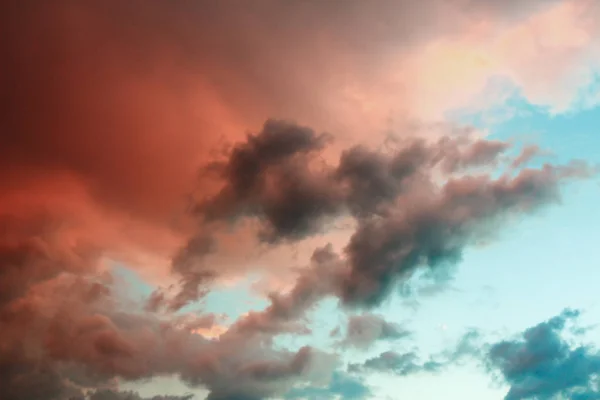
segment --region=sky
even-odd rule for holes
[[[600,189],[600,3],[594,0],[248,1],[8,1],[0,14],[1,85],[0,111],[0,392],[5,400],[408,400],[585,400],[600,399],[600,305],[596,294],[600,273],[600,213],[596,212]]]

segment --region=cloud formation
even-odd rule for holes
[[[265,336],[226,335],[218,340],[209,340],[194,332],[199,325],[204,326],[211,321],[188,319],[159,319],[151,314],[116,309],[111,305],[116,299],[112,297],[108,288],[100,283],[90,285],[80,279],[70,282],[52,282],[14,303],[1,309],[3,346],[0,358],[3,364],[2,385],[8,399],[37,398],[65,399],[81,390],[109,385],[114,378],[137,380],[154,376],[174,374],[193,386],[202,385],[210,390],[210,399],[229,398],[243,394],[252,398],[263,398],[286,391],[295,383],[305,381],[310,383],[315,376],[326,376],[329,356],[306,347],[295,352],[274,350]],[[57,296],[65,291],[71,292],[69,296]]]
[[[103,2],[99,3],[59,1],[7,5],[0,18],[1,77],[0,121],[0,391],[6,400],[65,400],[92,390],[91,398],[139,398],[138,394],[119,392],[117,380],[136,381],[161,375],[177,376],[191,386],[207,387],[210,400],[262,399],[277,395],[300,395],[293,387],[308,384],[305,393],[368,396],[368,387],[335,369],[337,357],[310,347],[283,350],[274,344],[280,333],[307,334],[305,314],[326,297],[339,298],[345,308],[372,308],[386,299],[394,286],[422,267],[439,268],[459,260],[463,250],[484,234],[492,234],[512,216],[520,217],[558,199],[562,184],[587,174],[586,166],[578,164],[521,169],[531,154],[510,160],[508,143],[482,139],[444,125],[442,137],[419,139],[409,129],[398,132],[400,139],[387,150],[373,147],[393,105],[412,110],[405,92],[393,73],[397,60],[440,33],[460,32],[465,22],[480,18],[514,24],[545,2],[466,2],[456,11],[443,0],[419,2],[382,1],[376,9],[354,0],[340,8],[333,3],[272,1],[240,4],[221,2],[200,6],[196,3]],[[186,306],[206,295],[218,279],[227,279],[229,271],[218,262],[224,245],[218,234],[232,232],[234,248],[244,223],[256,223],[249,232],[260,245],[274,248],[320,237],[339,219],[350,219],[355,225],[349,243],[338,251],[322,242],[289,291],[270,294],[267,309],[247,313],[216,338],[203,337],[202,332],[216,327],[216,317],[208,312],[185,316]],[[376,340],[404,336],[402,328],[365,314],[350,319],[346,341],[360,347]],[[129,297],[110,270],[115,262],[124,263],[161,287],[143,305]],[[365,368],[391,367],[401,372],[423,368],[409,356],[388,353],[365,364]],[[288,260],[281,260],[278,269],[292,270]]]
[[[315,232],[320,218],[336,212],[340,200],[330,190],[326,177],[319,182],[319,175],[309,170],[312,155],[323,148],[327,142],[328,136],[315,133],[312,129],[284,121],[268,120],[257,135],[249,135],[247,139],[234,147],[225,163],[213,163],[207,167],[215,173],[226,183],[217,195],[199,204],[195,211],[209,221],[216,219],[235,219],[248,215],[255,215],[265,222],[261,235],[267,242],[300,238]]]
[[[594,348],[587,346],[573,346],[564,336],[568,324],[578,317],[579,312],[572,310],[566,310],[559,315],[526,330],[513,340],[507,340],[496,343],[491,346],[487,355],[490,367],[494,370],[498,370],[503,378],[511,387],[505,397],[506,400],[534,399],[551,399],[557,396],[562,396],[573,399],[589,399],[598,398],[600,394],[595,384],[595,378],[600,371],[600,355]]]
[[[4,290],[0,309],[5,347],[1,358],[7,362],[6,386],[38,378],[34,365],[46,364],[58,400],[64,396],[65,381],[76,388],[109,384],[112,378],[135,380],[162,374],[176,374],[191,385],[200,385],[210,389],[209,399],[229,399],[238,396],[260,399],[287,392],[293,385],[328,376],[335,366],[335,357],[307,347],[292,351],[274,349],[273,338],[282,333],[308,333],[303,321],[305,313],[326,297],[339,297],[347,307],[371,307],[382,302],[395,284],[425,265],[434,268],[459,261],[462,249],[482,234],[493,232],[501,217],[528,213],[558,199],[562,182],[588,175],[584,163],[561,166],[546,165],[539,169],[527,169],[493,178],[489,169],[512,161],[500,158],[509,145],[461,135],[428,142],[418,138],[404,141],[389,153],[357,147],[341,154],[338,164],[312,168],[315,156],[325,146],[324,136],[291,123],[268,121],[262,131],[233,148],[224,164],[211,163],[225,187],[195,209],[199,231],[173,260],[173,270],[184,284],[164,314],[156,314],[164,300],[157,291],[144,309],[127,310],[109,275],[99,266],[110,243],[89,234],[81,224],[66,225],[59,208],[38,216],[37,209],[8,209],[2,220],[8,229],[2,238],[3,264],[1,279]],[[238,320],[215,341],[193,333],[192,322],[183,323],[171,314],[203,293],[197,285],[220,271],[195,262],[183,263],[191,253],[200,260],[220,249],[206,233],[206,227],[218,228],[251,217],[262,223],[257,238],[275,246],[279,240],[296,241],[323,228],[324,218],[354,217],[357,228],[340,255],[330,245],[314,250],[310,265],[300,272],[297,282],[288,293],[272,293],[266,310],[251,312]],[[395,326],[365,315],[350,320],[348,341],[356,345],[366,345],[373,340],[403,336],[403,332]],[[391,368],[402,374],[433,368],[431,363],[420,366],[408,355],[388,353],[365,363],[367,369]],[[312,182],[321,182],[319,196],[304,196],[297,214],[271,211],[297,209],[291,205]],[[269,187],[270,174],[279,174],[285,169],[287,185]],[[371,190],[382,195],[374,200],[361,197],[365,184],[375,185]],[[84,364],[84,378],[72,378],[67,367]],[[212,326],[214,319],[201,314],[194,325]],[[215,213],[211,201],[225,210]],[[22,360],[22,366],[14,370],[16,360]],[[13,193],[6,192],[7,205]]]
[[[342,152],[338,164],[312,169],[302,150],[320,148],[319,136],[309,129],[283,123],[273,124],[234,149],[225,164],[231,171],[241,154],[247,154],[246,160],[255,158],[258,150],[250,151],[254,145],[269,148],[276,156],[276,164],[268,155],[261,165],[258,160],[246,162],[257,167],[244,168],[253,174],[243,181],[252,184],[252,198],[229,202],[222,199],[223,193],[235,192],[237,175],[224,175],[224,190],[207,201],[224,205],[230,209],[225,215],[258,219],[264,228],[258,234],[263,240],[265,229],[283,239],[295,241],[315,233],[323,226],[323,218],[347,215],[355,218],[356,228],[342,254],[328,256],[340,259],[339,276],[331,294],[339,296],[348,306],[377,306],[398,282],[411,276],[418,267],[426,266],[433,269],[458,262],[465,247],[494,232],[503,220],[535,211],[559,199],[561,183],[588,176],[593,172],[585,164],[576,162],[562,166],[546,164],[540,169],[522,168],[514,173],[515,160],[521,165],[522,154],[513,159],[506,154],[508,143],[475,138],[467,133],[444,137],[431,143],[421,139],[402,140],[391,152],[376,151],[360,146]],[[304,161],[284,171],[286,184],[269,187],[267,183],[271,174],[277,176],[282,167],[296,162],[297,152]],[[270,133],[274,126],[280,127],[280,139],[289,136],[290,142],[276,138]],[[498,177],[491,175],[495,167],[502,168],[504,162],[505,172]],[[273,210],[284,210],[285,220],[277,218]],[[198,209],[201,214],[210,212],[202,201]],[[271,236],[266,238],[271,243],[275,242]],[[296,193],[305,193],[300,198]]]
[[[387,322],[382,316],[366,313],[355,315],[349,317],[345,332],[345,337],[342,341],[342,345],[364,349],[366,349],[378,341],[390,341],[405,338],[410,336],[411,332],[404,328],[399,324]]]
[[[295,388],[286,394],[285,399],[315,399],[332,400],[341,397],[344,399],[355,400],[368,399],[372,394],[370,388],[364,384],[361,380],[346,373],[337,371],[332,376],[329,385],[322,387],[307,387]]]
[[[432,360],[421,363],[418,356],[414,352],[400,353],[393,351],[386,351],[375,357],[368,359],[361,364],[349,364],[348,369],[352,372],[366,372],[371,371],[395,374],[399,376],[406,376],[423,372],[438,372],[444,365]]]
[[[484,175],[461,177],[448,180],[441,188],[433,188],[429,193],[416,190],[400,200],[401,207],[391,209],[386,218],[363,221],[353,235],[346,249],[351,269],[344,285],[342,297],[347,303],[364,304],[379,304],[399,277],[408,277],[417,267],[424,265],[435,268],[441,265],[455,263],[460,260],[463,248],[483,235],[490,234],[490,228],[498,223],[500,218],[508,218],[512,215],[533,211],[557,199],[559,181],[587,173],[576,165],[557,168],[546,164],[541,170],[525,169],[515,177],[503,176],[497,179]]]

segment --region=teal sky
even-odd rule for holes
[[[564,187],[561,204],[551,206],[528,218],[511,224],[499,234],[499,238],[482,248],[468,248],[452,282],[453,290],[443,292],[422,301],[412,323],[419,333],[415,335],[417,345],[425,349],[447,345],[447,341],[456,340],[467,328],[478,328],[495,335],[514,334],[558,314],[565,308],[583,309],[582,322],[595,326],[600,318],[597,283],[600,278],[600,257],[599,238],[600,214],[597,209],[600,196],[600,185],[597,178]],[[487,127],[493,138],[507,139],[515,138],[526,143],[535,143],[553,153],[558,160],[582,159],[594,164],[600,164],[600,107],[559,115],[552,115],[521,101],[518,107],[532,110],[524,116],[512,118]],[[381,398],[420,398],[427,399],[452,398],[469,400],[501,398],[507,390],[472,366],[456,367],[451,373],[407,379],[405,383],[399,385],[396,378],[377,377],[376,385],[383,388]],[[386,309],[385,314],[391,318],[411,314],[401,303]],[[589,332],[587,339],[599,346],[598,329]],[[447,325],[447,331],[440,330],[441,325]]]

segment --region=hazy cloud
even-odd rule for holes
[[[350,316],[346,328],[346,337],[341,341],[342,345],[365,349],[369,347],[377,341],[390,341],[405,338],[411,335],[411,332],[404,328],[399,324],[387,322],[382,316],[366,313]]]

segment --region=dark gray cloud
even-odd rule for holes
[[[252,313],[236,325],[236,329],[251,329],[303,331],[298,325],[289,323],[326,296],[338,296],[347,307],[371,307],[380,304],[397,284],[407,280],[420,268],[426,267],[435,276],[451,277],[453,267],[460,261],[464,249],[495,233],[511,220],[534,212],[560,199],[560,187],[569,180],[586,177],[591,173],[586,164],[577,162],[562,166],[546,164],[536,169],[528,168],[515,172],[510,166],[514,159],[504,153],[510,148],[506,143],[475,138],[466,133],[447,136],[431,143],[417,138],[397,141],[397,147],[387,152],[355,147],[341,154],[338,166],[309,167],[325,144],[327,138],[289,122],[269,121],[261,132],[234,147],[222,164],[213,167],[224,181],[224,188],[214,197],[198,204],[197,212],[211,220],[235,220],[245,217],[259,218],[264,228],[259,237],[273,243],[283,240],[297,240],[316,233],[326,218],[344,214],[354,216],[357,226],[342,254],[335,254],[329,246],[316,251],[311,267],[302,272],[295,287],[288,294],[272,294],[270,306],[264,312]],[[269,175],[291,164],[294,168],[284,168],[288,175],[285,184],[269,186]],[[318,192],[302,189],[304,196],[296,195],[295,183],[300,182],[321,182]],[[183,267],[184,290],[195,295],[196,280],[187,285]],[[273,213],[277,210],[298,209],[298,213]],[[505,172],[495,176],[495,167],[506,167]],[[210,210],[220,206],[220,211]]]
[[[585,331],[577,326],[576,321],[579,315],[579,311],[567,309],[559,315],[537,325],[527,329],[513,338],[493,343],[487,343],[479,330],[470,330],[449,350],[431,356],[424,363],[415,351],[401,353],[394,351],[387,351],[375,357],[348,366],[349,372],[362,373],[373,371],[405,376],[421,373],[438,373],[455,367],[466,361],[473,362],[485,367],[487,371],[509,385],[509,389],[504,398],[508,400],[549,400],[559,398],[583,400],[600,398],[597,382],[600,371],[600,352],[592,346],[575,344],[572,340]]]
[[[214,196],[199,202],[195,211],[207,221],[235,221],[244,217],[258,218],[262,225],[260,239],[270,243],[301,240],[320,231],[325,221],[348,213],[357,219],[358,227],[344,253],[351,268],[347,281],[342,284],[343,298],[347,303],[377,304],[401,276],[409,277],[416,268],[423,265],[433,267],[458,261],[464,247],[472,243],[475,237],[495,229],[501,217],[531,212],[559,198],[559,188],[563,181],[587,174],[586,166],[575,164],[566,167],[546,165],[539,169],[525,169],[513,177],[510,169],[497,179],[485,172],[471,173],[472,166],[487,169],[509,165],[515,161],[504,153],[510,148],[508,143],[474,138],[464,133],[445,137],[431,144],[419,139],[400,140],[392,151],[377,151],[358,146],[343,152],[336,167],[325,164],[315,158],[327,143],[327,136],[316,134],[313,130],[288,122],[270,120],[258,134],[248,136],[247,140],[233,147],[226,160],[211,167],[223,182],[223,189]],[[185,275],[185,257],[177,260],[178,270]]]
[[[415,174],[427,180],[436,166],[440,165],[444,173],[453,173],[474,166],[493,166],[511,145],[500,141],[474,140],[463,133],[445,137],[437,142],[428,143],[420,139],[399,140],[397,148],[390,152],[375,150],[362,146],[356,146],[343,151],[336,166],[329,165],[317,157],[329,142],[329,135],[315,133],[312,129],[288,121],[268,120],[259,133],[247,135],[246,140],[235,145],[228,153],[225,161],[212,163],[205,168],[224,186],[216,195],[202,198],[194,209],[206,221],[236,221],[244,217],[258,218],[263,224],[262,239],[269,242],[302,239],[319,231],[324,218],[338,215],[343,211],[349,211],[359,219],[381,213],[403,193],[413,190]],[[203,254],[205,247],[190,244],[179,258],[197,248]]]
[[[385,217],[361,220],[345,251],[351,271],[341,285],[342,298],[346,303],[358,305],[378,305],[399,280],[409,278],[419,266],[435,268],[445,265],[453,265],[460,261],[464,248],[496,230],[504,220],[532,212],[559,199],[560,185],[566,180],[587,175],[589,171],[586,166],[575,163],[565,167],[546,165],[540,169],[525,169],[516,176],[504,175],[497,179],[485,174],[451,178],[440,187],[432,187],[430,182],[423,186],[418,186],[398,198],[395,207],[390,208]]]
[[[371,216],[383,212],[386,206],[396,198],[403,190],[407,190],[407,179],[424,169],[431,167],[433,163],[431,159],[431,148],[427,147],[423,140],[414,139],[407,143],[395,153],[388,154],[361,146],[357,146],[345,151],[341,155],[336,172],[336,177],[346,189],[346,202],[350,211],[358,218]]]
[[[35,363],[27,358],[21,353],[21,349],[13,349],[12,351],[0,353],[0,386],[3,398],[9,400],[69,400],[82,395],[81,390],[68,384],[62,376],[55,369],[50,363]]]
[[[346,328],[346,333],[345,337],[342,341],[342,345],[365,349],[369,348],[373,344],[378,341],[387,341],[405,338],[411,335],[411,332],[404,328],[399,324],[387,322],[382,316],[368,313],[350,316]]]
[[[493,166],[511,145],[500,141],[474,140],[463,134],[452,137],[448,136],[431,145],[420,139],[409,139],[398,142],[398,148],[390,152],[369,149],[363,146],[356,146],[342,152],[337,166],[331,166],[315,158],[326,146],[329,136],[315,133],[312,129],[287,121],[268,120],[258,134],[251,134],[229,152],[226,161],[213,163],[206,168],[215,174],[225,185],[216,195],[199,201],[195,211],[207,221],[225,220],[234,222],[243,217],[256,217],[264,224],[261,239],[272,243],[284,240],[300,240],[319,231],[325,217],[332,217],[349,210],[358,219],[380,214],[402,194],[413,189],[415,175],[428,179],[436,166],[440,164],[443,172],[452,173],[474,166]]]
[[[455,132],[432,142],[412,138],[397,141],[390,151],[373,150],[359,146],[343,151],[336,166],[325,165],[314,157],[327,144],[326,136],[319,135],[310,129],[289,122],[267,121],[262,131],[236,146],[229,152],[227,160],[215,167],[225,185],[216,196],[199,203],[196,211],[209,220],[237,220],[243,217],[258,218],[263,227],[258,237],[270,243],[301,240],[320,231],[328,219],[344,215],[353,216],[358,224],[341,258],[348,266],[335,292],[347,306],[371,306],[379,304],[397,283],[410,277],[419,267],[427,267],[438,275],[460,261],[464,248],[477,242],[483,236],[493,234],[513,217],[524,216],[560,199],[560,185],[571,179],[587,176],[591,172],[584,163],[575,163],[565,166],[545,165],[537,169],[522,169],[515,175],[511,165],[523,163],[523,154],[510,157],[507,153],[511,146],[505,142],[475,138],[470,131]],[[490,171],[498,168],[505,173],[495,178]]]
[[[568,323],[577,317],[579,313],[573,310],[565,310],[563,313],[526,330],[513,340],[505,340],[492,345],[487,354],[487,360],[492,371],[499,371],[502,377],[511,387],[505,397],[506,400],[534,399],[543,400],[552,399],[557,397],[575,399],[594,399],[600,397],[600,393],[595,383],[597,375],[600,374],[600,352],[588,346],[573,346],[563,337]]]
[[[340,200],[329,184],[327,177],[322,171],[316,172],[310,169],[314,154],[324,147],[328,139],[328,135],[318,134],[308,128],[284,121],[268,120],[258,134],[248,135],[247,140],[233,147],[225,163],[214,163],[209,167],[225,182],[222,190],[214,197],[201,202],[196,208],[196,212],[208,221],[217,220],[235,220],[244,216],[258,217],[264,224],[261,236],[266,242],[276,242],[281,240],[302,238],[317,231],[319,227],[318,222],[325,216],[333,214],[340,209]]]
[[[486,166],[493,166],[497,164],[499,156],[512,146],[509,143],[496,140],[478,140],[471,142],[462,143],[456,140],[450,140],[446,139],[441,141],[441,146],[443,150],[443,168],[450,172],[459,171],[475,167]]]
[[[231,349],[228,358],[239,362],[238,366],[233,365],[227,360],[222,361],[218,359],[208,360],[213,366],[206,365],[210,370],[210,374],[199,378],[206,382],[207,377],[210,382],[211,391],[208,397],[209,400],[218,399],[264,399],[276,396],[282,396],[297,384],[307,384],[325,381],[329,378],[334,365],[331,357],[308,347],[304,347],[295,352],[287,351],[274,352],[264,345],[260,345],[261,341],[249,339],[242,340],[240,336],[230,337],[225,339],[231,345],[237,340],[256,347],[252,350],[235,347]],[[193,382],[198,378],[191,370],[192,374],[184,378]],[[222,368],[228,366],[236,368],[227,370]],[[268,352],[261,357],[260,352]],[[252,355],[252,359],[248,359],[248,355]],[[242,353],[236,355],[236,351]]]
[[[587,165],[575,163],[564,166],[545,165],[537,169],[524,169],[515,174],[511,170],[496,177],[484,169],[504,163],[509,167],[512,160],[503,153],[509,146],[495,142],[486,143],[463,136],[455,138],[448,137],[433,143],[408,140],[389,154],[356,148],[344,153],[337,167],[309,168],[325,142],[311,130],[288,123],[271,121],[262,132],[233,148],[225,162],[211,167],[224,179],[224,188],[216,197],[200,203],[197,212],[213,223],[232,221],[245,217],[258,218],[271,236],[266,241],[294,240],[314,234],[324,219],[346,212],[356,218],[357,228],[342,254],[335,253],[330,245],[314,251],[310,266],[301,272],[295,285],[289,292],[270,294],[271,304],[263,311],[250,313],[237,321],[220,340],[234,348],[240,343],[248,343],[251,337],[261,343],[281,333],[308,333],[303,321],[306,312],[325,297],[338,296],[346,307],[370,307],[379,304],[396,284],[408,278],[420,267],[430,267],[434,272],[459,263],[464,248],[493,233],[506,221],[533,212],[559,199],[561,185],[572,179],[589,176]],[[202,383],[211,389],[213,398],[232,396],[265,396],[269,393],[280,393],[291,384],[291,373],[299,380],[306,375],[293,366],[294,355],[288,354],[286,364],[268,364],[228,361],[220,375],[209,374],[190,380],[196,384]],[[415,354],[388,352],[351,368],[358,371],[385,370],[402,375],[428,371],[439,371],[474,350],[466,341],[455,353],[420,363]],[[269,188],[269,174],[281,172],[300,175],[309,182],[324,182],[322,196],[316,203],[286,193],[294,193],[287,184]],[[351,341],[358,343],[399,335],[399,330],[382,323],[364,334],[351,332]],[[289,209],[288,203],[299,199],[303,200],[302,211],[284,224],[269,211],[278,200],[283,203],[274,208]],[[376,202],[358,195],[366,189],[382,194]],[[323,198],[335,208],[319,207]],[[471,167],[484,168],[483,172],[471,173]],[[291,145],[284,142],[286,135],[292,135]],[[284,194],[271,197],[273,189]],[[251,173],[243,179],[241,171]],[[288,182],[294,184],[297,180],[289,177]],[[213,206],[225,206],[216,212]]]

